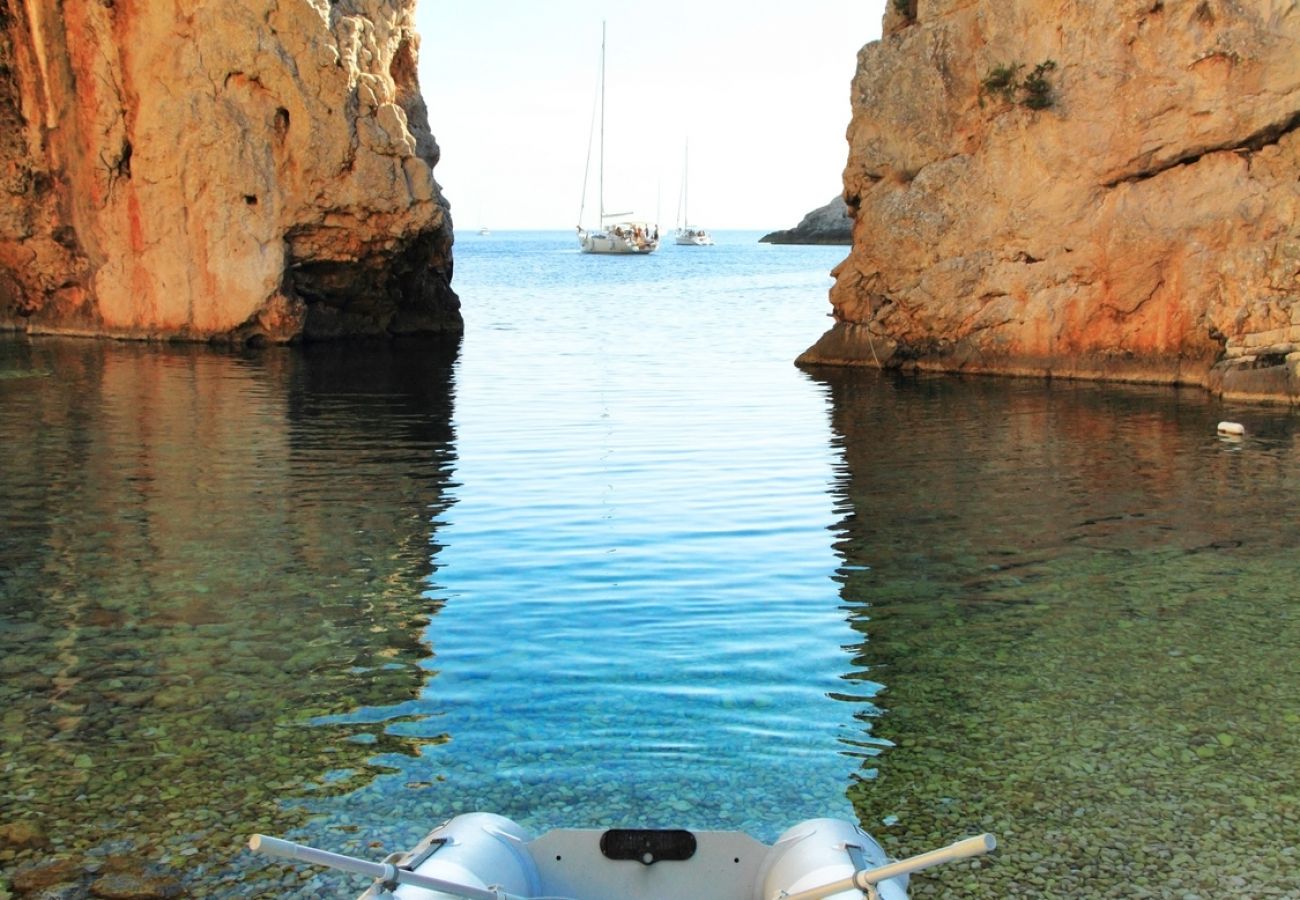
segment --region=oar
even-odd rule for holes
[[[267,855],[299,861],[368,876],[386,883],[406,884],[473,900],[527,900],[493,888],[481,888],[449,882],[400,868],[390,863],[378,863],[334,853],[280,839],[255,833],[250,838],[248,845],[250,850]]]
[[[996,838],[988,833],[963,840],[942,848],[870,869],[860,870],[848,878],[794,894],[779,894],[780,900],[822,900],[835,894],[855,889],[865,893],[870,897],[876,896],[875,885],[883,881],[941,864],[984,854],[996,848]]]

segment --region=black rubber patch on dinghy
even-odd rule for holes
[[[683,861],[691,858],[696,850],[696,837],[687,830],[612,829],[604,832],[600,840],[600,849],[605,857],[612,860],[633,860],[648,865],[661,860]]]

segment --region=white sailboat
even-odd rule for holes
[[[605,213],[603,192],[605,95],[605,23],[602,21],[602,34],[600,80],[599,217],[599,224],[595,230],[584,229],[582,223],[577,226],[580,249],[585,253],[608,254],[647,254],[655,251],[659,244],[659,225],[623,218],[631,214],[625,212],[617,213]],[[581,223],[585,209],[585,199],[587,172],[584,172],[583,197],[578,219]]]
[[[678,213],[675,241],[676,245],[695,246],[710,246],[715,243],[706,230],[689,224],[688,203],[688,165],[689,149],[688,144],[684,156],[682,183]]]

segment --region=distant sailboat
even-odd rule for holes
[[[628,213],[605,213],[603,190],[605,110],[605,23],[602,21],[602,32],[600,82],[599,223],[595,230],[584,229],[582,223],[577,226],[580,248],[584,253],[607,254],[647,254],[655,251],[659,244],[658,226],[639,221],[623,220],[607,224],[607,220],[629,215]],[[585,204],[587,172],[584,172],[583,198],[579,216],[581,222]]]
[[[697,246],[710,246],[715,243],[706,230],[689,225],[688,204],[688,165],[689,149],[688,144],[684,157],[682,182],[675,239],[676,245]]]

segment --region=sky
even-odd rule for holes
[[[838,195],[847,154],[845,133],[850,117],[850,88],[859,48],[878,37],[886,0],[657,0],[616,4],[552,0],[417,0],[416,27],[421,39],[419,76],[432,130],[443,152],[434,174],[451,206],[456,229],[574,229],[584,204],[584,172],[588,173],[583,224],[594,227],[598,214],[598,103],[602,18],[606,27],[604,206],[607,212],[630,212],[670,230],[684,216],[694,225],[710,229],[784,230]]]

